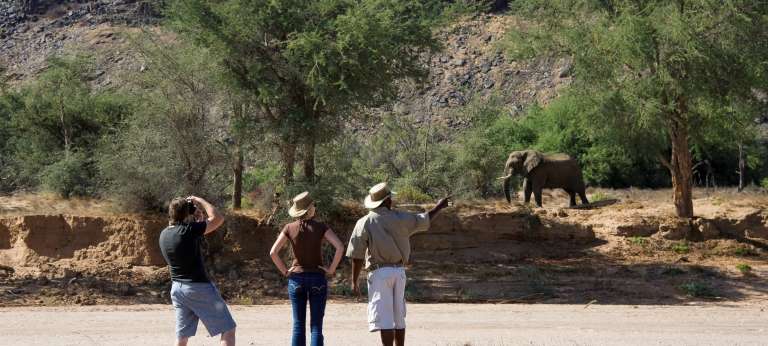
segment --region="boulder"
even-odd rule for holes
[[[768,224],[762,227],[758,227],[747,229],[745,232],[746,237],[751,238],[753,238],[768,239]]]
[[[682,219],[677,220],[673,220],[667,221],[659,226],[659,233],[662,238],[669,240],[680,240],[690,238],[691,228],[689,221]]]
[[[454,66],[461,66],[465,65],[466,61],[465,59],[461,59],[457,58],[452,60],[451,63]]]
[[[651,223],[645,220],[641,220],[638,222],[632,222],[616,226],[616,235],[624,237],[647,237],[659,232],[659,225]]]
[[[693,225],[699,233],[703,240],[715,239],[720,238],[720,231],[714,223],[708,220],[704,219],[696,219],[693,223]]]

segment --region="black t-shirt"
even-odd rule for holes
[[[164,257],[170,268],[171,280],[179,282],[210,282],[204,264],[203,257],[201,251],[201,244],[206,227],[206,222],[195,222],[195,223],[175,225],[170,226],[163,230],[160,235],[159,242],[160,248]]]

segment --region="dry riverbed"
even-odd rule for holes
[[[407,341],[411,345],[655,345],[765,345],[768,335],[768,303],[750,305],[740,304],[733,305],[711,304],[681,306],[573,305],[410,304],[409,308]],[[0,345],[171,345],[173,341],[173,314],[170,306],[156,305],[133,305],[135,306],[36,307],[0,308]],[[284,345],[289,343],[291,318],[289,305],[233,306],[233,313],[238,323],[238,345]],[[328,306],[325,324],[326,345],[377,345],[377,335],[366,332],[365,304],[333,303]],[[215,345],[217,340],[206,336],[201,324],[190,345]]]

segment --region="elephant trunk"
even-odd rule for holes
[[[505,176],[503,180],[503,189],[505,194],[506,200],[509,202],[507,203],[511,203],[510,186],[510,182],[511,176]]]

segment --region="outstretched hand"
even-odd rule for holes
[[[430,219],[434,217],[439,211],[447,207],[449,202],[452,197],[450,195],[446,197],[439,200],[433,209],[432,209],[428,212]]]
[[[436,208],[441,209],[448,207],[450,199],[453,197],[449,195],[449,196],[446,197],[441,199],[437,202]]]

